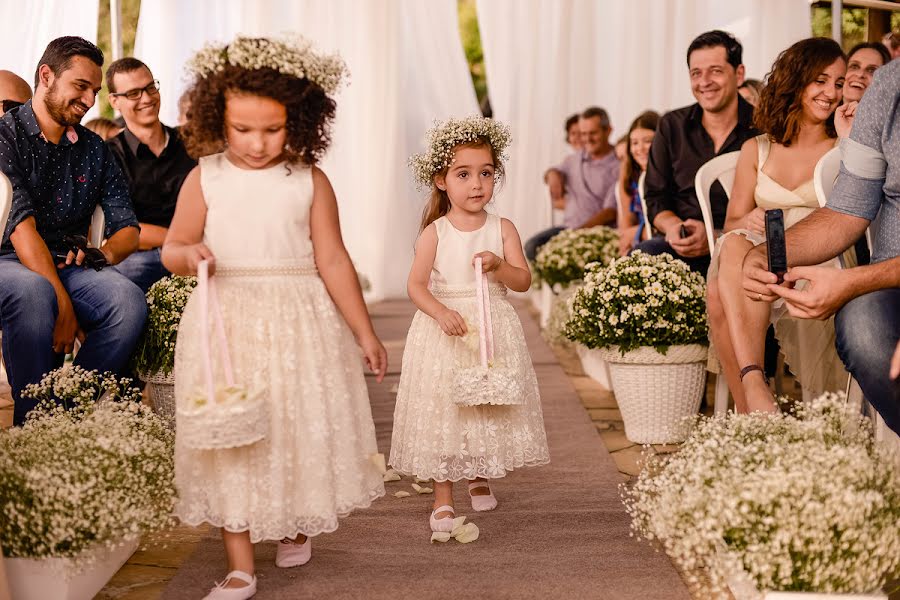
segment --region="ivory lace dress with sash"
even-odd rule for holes
[[[415,314],[406,341],[394,417],[392,442],[389,463],[397,472],[438,481],[502,477],[515,468],[547,464],[549,459],[537,381],[518,316],[506,297],[506,288],[489,277],[490,303],[495,349],[495,364],[513,368],[519,373],[525,389],[524,403],[513,406],[492,406],[462,407],[455,404],[451,392],[457,367],[475,366],[479,360],[473,255],[488,250],[503,258],[501,218],[490,214],[481,229],[470,232],[458,231],[445,216],[435,221],[438,243],[431,279],[431,291],[438,300],[465,317],[469,334],[463,337],[445,335],[435,320],[420,311]]]
[[[316,271],[309,228],[309,214],[313,196],[312,172],[307,166],[282,164],[261,170],[242,170],[220,154],[200,159],[201,186],[207,207],[204,241],[216,258],[216,282],[236,381],[252,389],[263,389],[267,395],[271,424],[269,437],[250,446],[224,450],[198,450],[187,447],[176,429],[175,465],[178,496],[176,515],[187,524],[209,523],[233,532],[249,531],[252,542],[328,532],[338,528],[338,518],[365,506],[384,493],[382,477],[370,458],[378,450],[360,353],[350,331]],[[176,402],[186,402],[192,391],[205,385],[201,347],[201,307],[195,294],[188,302],[180,324],[175,357]]]
[[[814,393],[839,390],[846,386],[847,374],[835,350],[835,338],[833,318],[824,321],[791,318],[782,299],[772,303],[771,321],[775,327],[775,333],[785,357],[785,361],[804,388]],[[813,180],[809,179],[793,190],[788,190],[770,177],[763,170],[772,144],[764,133],[756,137],[758,147],[757,178],[754,197],[757,206],[766,210],[782,208],[786,230],[804,218],[819,207]],[[766,235],[738,228],[727,233],[717,241],[709,271],[709,277],[715,277],[718,271],[719,256],[723,241],[730,235],[742,235],[755,245],[764,244]],[[711,344],[711,371],[720,369]],[[839,262],[835,259],[819,266],[839,267]]]

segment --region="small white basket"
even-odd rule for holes
[[[207,261],[202,261],[198,267],[198,285],[196,290],[202,307],[203,334],[201,338],[204,358],[206,390],[197,390],[178,404],[177,411],[177,428],[186,446],[197,449],[224,449],[246,446],[264,439],[269,433],[270,420],[265,394],[260,390],[250,391],[235,383],[222,317],[214,281],[209,275]],[[226,381],[226,386],[215,387],[210,346],[209,315],[210,304]]]

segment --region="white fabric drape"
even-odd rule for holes
[[[19,0],[0,0],[0,69],[12,71],[27,81],[33,87],[35,72],[40,58],[49,42],[58,37],[66,35],[80,36],[96,44],[98,24],[99,0],[42,0],[38,2],[23,2]],[[97,115],[98,111],[95,107],[86,116],[83,122]]]
[[[545,170],[560,161],[567,152],[563,130],[564,118],[593,104],[608,110],[614,127],[613,140],[623,134],[634,117],[647,108],[662,112],[694,102],[688,82],[685,53],[693,37],[714,28],[732,32],[742,43],[747,76],[762,79],[779,52],[798,39],[810,36],[811,22],[807,0],[615,0],[478,0],[477,7],[489,91],[495,116],[511,125],[514,138],[506,187],[498,202],[500,212],[514,221],[524,238],[550,225],[549,196],[541,178]]]
[[[321,51],[338,51],[349,65],[352,82],[337,95],[338,110],[333,135],[334,143],[322,165],[337,193],[344,240],[359,270],[372,280],[372,298],[403,296],[420,214],[424,205],[423,194],[416,192],[406,165],[407,156],[421,150],[423,134],[431,120],[477,113],[478,107],[458,33],[455,1],[379,0],[375,1],[335,0],[326,3],[314,0],[197,0],[185,3],[178,0],[156,0],[142,3],[134,55],[146,62],[161,83],[164,122],[175,123],[177,98],[186,86],[182,67],[191,54],[210,40],[227,41],[237,34],[263,35],[295,30],[310,39]],[[248,199],[248,210],[252,210],[252,199]]]

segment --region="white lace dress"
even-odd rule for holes
[[[307,166],[282,164],[263,170],[241,170],[220,154],[200,159],[201,185],[208,209],[203,240],[216,257],[216,282],[237,383],[266,390],[271,421],[270,436],[248,447],[223,450],[195,450],[187,447],[176,429],[175,461],[178,496],[176,515],[190,526],[206,522],[233,532],[249,531],[252,542],[328,532],[338,528],[338,517],[367,506],[384,492],[382,478],[371,459],[378,449],[359,349],[315,270],[309,227],[309,213],[313,195],[312,173]],[[201,349],[201,308],[196,294],[189,301],[180,324],[175,358],[176,402],[184,402],[192,390],[204,387],[204,371]]]
[[[489,250],[502,257],[503,248],[500,217],[489,215],[484,227],[472,232],[460,232],[444,217],[437,220],[438,247],[431,279],[431,291],[440,302],[464,315],[471,333],[465,338],[445,335],[435,320],[420,311],[415,314],[407,337],[395,410],[389,463],[399,473],[440,481],[502,477],[515,468],[549,463],[549,453],[543,422],[538,385],[518,315],[505,297],[506,288],[496,283],[490,283],[491,313],[495,346],[495,364],[514,369],[524,383],[525,395],[521,405],[462,407],[455,404],[451,392],[457,367],[475,365],[479,359],[476,329],[477,319],[472,258],[476,253]]]

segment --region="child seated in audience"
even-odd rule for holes
[[[659,122],[659,114],[653,111],[645,111],[632,122],[626,137],[628,142],[625,157],[622,161],[621,173],[619,183],[619,210],[618,225],[620,236],[620,253],[623,257],[641,240],[646,225],[638,189],[638,179],[647,166],[651,144]]]

